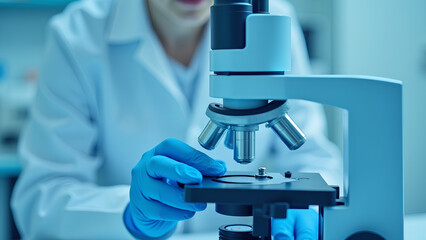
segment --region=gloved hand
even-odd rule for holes
[[[125,224],[130,233],[135,237],[141,239],[159,239],[165,238],[172,234],[176,226],[177,221],[191,218],[196,211],[203,211],[206,207],[206,203],[188,203],[184,201],[183,189],[178,186],[177,183],[188,184],[201,182],[203,175],[208,176],[218,176],[223,175],[226,171],[225,162],[214,160],[205,154],[194,149],[181,141],[174,139],[167,139],[158,145],[153,149],[145,153],[137,165],[132,169],[132,177],[130,191],[130,201],[124,213],[123,218]]]
[[[287,219],[272,219],[272,234],[275,240],[290,240],[294,239],[299,240],[318,240],[319,218],[319,214],[315,210],[311,209],[288,209],[287,212]]]

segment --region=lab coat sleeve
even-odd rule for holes
[[[96,119],[96,109],[87,82],[72,53],[67,42],[52,26],[47,46],[47,55],[41,71],[41,76],[37,95],[32,110],[31,119],[21,139],[19,150],[24,163],[24,169],[13,192],[12,207],[15,219],[20,232],[24,239],[132,239],[131,235],[126,230],[122,220],[122,214],[129,201],[129,186],[123,185],[105,187],[96,185],[97,171],[102,163],[102,159],[97,154],[99,132]]]
[[[288,170],[306,172],[319,172],[328,184],[343,186],[342,182],[343,168],[341,152],[326,136],[327,125],[323,108],[321,104],[300,100],[289,100],[288,105],[290,109],[289,114],[295,122],[305,134],[307,139],[306,143],[300,148],[294,151],[290,151],[276,136],[272,137],[272,151],[274,154],[274,161],[272,161],[273,169],[283,172]],[[292,20],[292,30],[291,34],[292,50],[292,70],[287,74],[310,74],[310,66],[304,37],[294,9],[287,1],[279,0],[275,0],[271,2],[275,12],[277,13],[290,16]]]

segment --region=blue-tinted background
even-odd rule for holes
[[[289,0],[294,4],[304,31],[312,64],[313,73],[320,74],[334,73],[339,74],[353,74],[372,75],[402,80],[404,84],[404,144],[405,178],[405,209],[407,214],[426,212],[426,173],[426,150],[424,139],[426,132],[426,61],[426,0]],[[34,94],[40,64],[42,58],[46,27],[49,18],[63,9],[69,0],[0,0],[0,239],[7,239],[18,236],[13,231],[8,204],[11,187],[20,170],[20,162],[16,155],[16,141],[28,115],[28,107]],[[340,147],[342,146],[341,114],[339,110],[325,106],[329,124],[329,138]]]

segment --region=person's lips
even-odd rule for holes
[[[178,0],[179,2],[190,5],[197,5],[203,2],[203,0]]]

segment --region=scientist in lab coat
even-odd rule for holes
[[[39,87],[32,110],[31,119],[22,137],[19,149],[24,162],[24,168],[13,193],[12,206],[15,219],[21,235],[27,239],[130,239],[134,237],[144,239],[159,239],[168,237],[174,232],[217,231],[218,226],[231,220],[214,212],[210,206],[186,203],[182,200],[182,190],[175,186],[176,182],[190,183],[200,181],[203,175],[221,175],[227,170],[254,170],[263,165],[271,171],[319,171],[329,184],[339,184],[341,163],[337,149],[325,138],[325,119],[321,107],[315,104],[301,101],[288,101],[291,115],[307,136],[307,142],[298,150],[291,153],[271,131],[262,129],[257,133],[257,160],[247,166],[235,163],[231,151],[222,146],[209,153],[198,146],[197,137],[208,120],[204,112],[209,103],[218,101],[210,98],[208,92],[209,10],[212,0],[89,0],[71,3],[63,13],[53,18],[49,26],[46,54],[41,71]],[[292,16],[292,74],[309,74],[309,65],[302,35],[291,7],[283,1],[270,0],[270,13]],[[318,216],[310,210],[295,210],[287,220],[274,222],[272,231],[276,238],[295,235],[301,238],[310,229],[315,232]],[[232,218],[234,223],[240,222]]]

